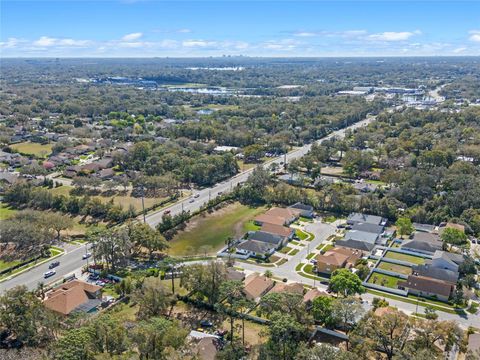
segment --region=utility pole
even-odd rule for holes
[[[142,210],[144,223],[146,223],[145,207],[144,202],[144,186],[142,183]]]
[[[209,203],[211,199],[211,189],[209,189]]]

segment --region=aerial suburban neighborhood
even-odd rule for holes
[[[233,1],[1,1],[0,9],[0,360],[162,360],[480,360],[480,35],[478,2],[426,1],[357,1],[353,2]]]

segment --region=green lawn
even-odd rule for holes
[[[308,236],[309,235],[305,232],[299,229],[296,229],[295,231],[295,235],[301,240],[305,240]]]
[[[295,249],[293,250],[288,254],[292,256],[297,254],[299,251],[298,249]]]
[[[9,218],[15,214],[16,210],[10,208],[6,205],[2,203],[0,203],[0,221],[3,220],[5,220]]]
[[[210,214],[196,216],[190,220],[185,230],[178,233],[170,242],[169,254],[175,256],[198,255],[204,255],[206,249],[208,253],[214,253],[223,246],[228,238],[242,235],[246,223],[250,221],[256,216],[264,211],[264,207],[255,208],[242,205],[239,203],[234,203]]]
[[[398,273],[406,275],[411,275],[412,271],[411,267],[406,266],[402,265],[394,264],[382,261],[381,261],[378,266],[379,269],[381,269]]]
[[[255,224],[253,220],[246,222],[243,227],[244,232],[253,231],[257,231],[261,229],[261,226]]]
[[[377,273],[373,273],[369,279],[368,282],[369,283],[386,287],[393,288],[397,288],[397,283],[403,279],[401,279],[393,276]]]
[[[53,144],[44,144],[44,145],[37,143],[25,142],[15,144],[9,146],[15,151],[23,154],[32,155],[39,158],[44,158],[51,154],[52,150]]]
[[[405,261],[416,264],[423,264],[425,263],[425,259],[421,257],[405,254],[395,252],[391,251],[388,251],[385,256],[386,258],[397,259],[395,260]]]
[[[279,250],[279,252],[285,254],[289,253],[292,249],[291,247],[286,246],[284,247],[283,248]]]
[[[306,258],[309,260],[316,256],[316,253],[312,253],[308,254]]]
[[[290,240],[290,244],[295,245],[299,245],[299,242],[297,241],[292,240],[291,242]]]
[[[323,248],[323,250],[321,246],[320,245],[318,249],[321,249],[321,252],[324,253],[334,248],[334,245],[330,244],[326,245]]]
[[[17,265],[22,262],[20,260],[16,260],[8,262],[6,262],[2,260],[0,260],[0,271],[7,269],[13,266]]]

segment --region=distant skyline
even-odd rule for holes
[[[74,1],[18,1],[1,0],[0,5],[1,14],[0,37],[0,57],[197,57],[231,55],[285,57],[384,56],[429,56],[480,55],[480,2],[474,1],[338,1],[334,2],[324,1],[177,1],[132,0]]]

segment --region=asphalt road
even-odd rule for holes
[[[10,279],[0,282],[0,294],[9,289],[19,285],[25,285],[29,289],[35,289],[40,282],[47,284],[57,281],[81,268],[86,264],[86,260],[81,259],[85,251],[85,246],[79,246],[74,248],[67,248],[66,253],[56,258],[52,261],[60,261],[60,265],[54,269],[57,273],[55,275],[46,279],[44,277],[45,272],[49,271],[49,267],[50,261],[33,268]],[[89,259],[90,263],[93,260]]]
[[[86,260],[82,260],[82,256],[85,251],[85,247],[73,249],[67,249],[67,253],[56,259],[60,262],[60,266],[55,268],[56,274],[48,279],[44,279],[44,273],[48,271],[49,262],[36,267],[26,272],[0,283],[0,293],[18,285],[24,285],[31,289],[35,289],[40,282],[46,284],[57,281],[70,274],[78,270],[86,264]],[[191,197],[187,198],[161,210],[147,215],[146,220],[149,225],[153,227],[160,222],[165,211],[169,210],[172,215],[178,214],[183,210],[192,212],[198,210],[200,206],[221,193],[229,192],[236,186],[246,181],[248,177],[253,170],[253,168],[236,175],[228,180],[222,182],[194,193]],[[343,137],[347,129],[354,129],[366,125],[374,120],[374,117],[370,117],[354,124],[346,128],[334,132],[324,138],[317,141],[319,143],[333,137]],[[306,145],[287,154],[287,163],[294,159],[302,158],[311,148],[311,144]],[[295,275],[294,269],[290,269],[290,265],[296,261],[288,261],[280,276],[285,277],[291,272]],[[262,165],[266,167],[275,162],[279,164],[284,161],[284,156],[272,159]],[[295,258],[306,255],[302,250]]]
[[[183,211],[189,211],[193,212],[199,209],[201,206],[217,196],[221,193],[225,193],[232,190],[236,186],[246,181],[253,169],[254,168],[244,171],[225,181],[218,183],[211,187],[203,189],[199,191],[194,191],[194,195],[165,208],[151,213],[146,216],[146,221],[150,226],[154,227],[160,222],[165,211],[169,211],[173,215],[180,213]],[[346,131],[354,129],[359,127],[364,126],[373,121],[376,117],[369,117],[346,128],[335,131],[316,142],[320,143],[333,137],[343,138]],[[288,153],[286,157],[287,163],[294,159],[300,158],[310,151],[312,144],[307,144],[302,147]],[[273,163],[279,164],[285,160],[284,156],[273,159],[263,164],[264,168]]]

